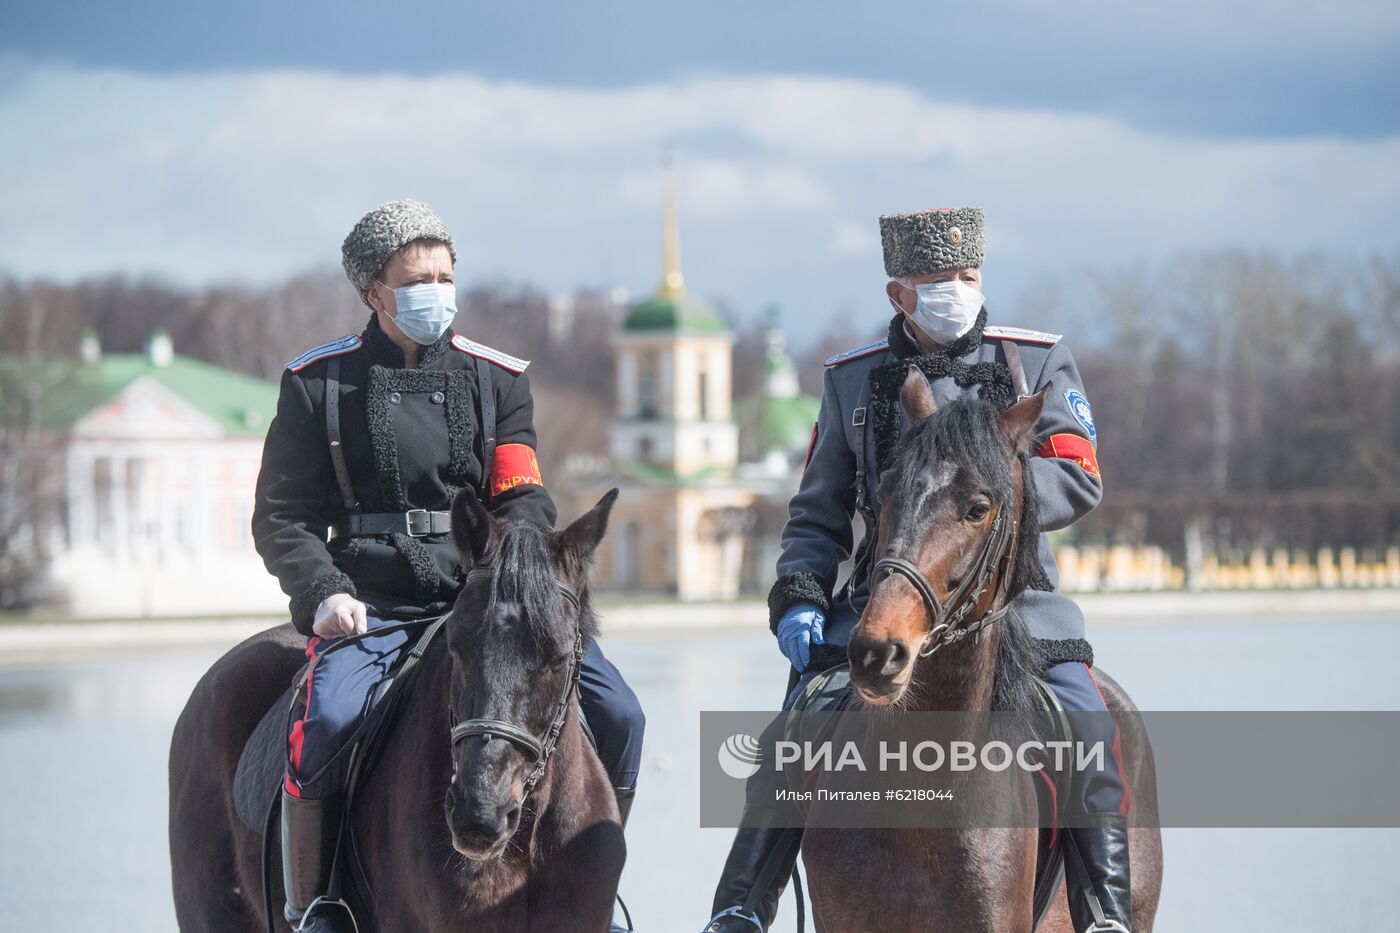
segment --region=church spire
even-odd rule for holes
[[[659,296],[677,301],[684,296],[684,278],[681,272],[679,234],[675,195],[674,161],[672,151],[669,146],[663,151],[664,184],[663,221],[663,280]]]

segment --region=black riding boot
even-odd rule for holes
[[[1086,880],[1081,872],[1072,869],[1066,874],[1069,906],[1075,929],[1081,931],[1118,931],[1128,933],[1131,926],[1131,899],[1129,850],[1125,816],[1112,816],[1100,827],[1069,829],[1072,840],[1082,857]],[[1100,910],[1096,913],[1091,898],[1095,898]]]
[[[777,828],[764,827],[738,829],[718,885],[712,909],[714,915],[703,933],[750,933],[754,930],[766,931],[776,916],[778,903],[795,866],[800,849],[802,830],[797,828]]]
[[[281,832],[284,886],[287,899],[285,917],[297,933],[355,933],[357,927],[343,902],[317,901],[325,894],[330,878],[340,826],[341,808],[339,796],[318,801],[294,797],[283,790],[281,812]]]
[[[625,832],[636,790],[635,788],[614,788],[615,795],[620,817],[620,824]],[[622,927],[615,922],[611,923],[609,933],[627,933],[631,929],[629,916],[629,927]]]
[[[621,826],[625,831],[637,788],[614,788],[615,797],[620,816]]]

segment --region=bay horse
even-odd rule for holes
[[[551,534],[529,524],[505,524],[486,511],[469,489],[457,494],[451,506],[451,529],[467,574],[449,616],[401,695],[396,719],[361,780],[347,822],[356,839],[368,890],[356,905],[360,930],[401,931],[607,931],[626,854],[612,786],[581,725],[575,687],[582,653],[599,625],[589,602],[588,573],[617,495],[616,488],[567,528]],[[281,871],[270,870],[272,891],[263,890],[262,841],[234,812],[233,780],[240,753],[257,723],[304,663],[304,640],[285,625],[254,636],[226,653],[201,679],[176,724],[171,747],[169,827],[174,895],[178,924],[183,933],[253,933],[264,929],[264,896],[271,896],[279,929],[283,929]],[[271,865],[281,865],[277,838],[271,840]]]
[[[849,642],[854,708],[931,711],[1033,710],[1038,656],[1023,622],[1005,608],[1035,577],[1039,564],[1035,492],[1027,461],[1046,392],[1020,400],[1003,413],[979,397],[961,398],[938,410],[925,375],[911,368],[900,394],[910,427],[879,487],[882,509],[875,545],[871,597]],[[958,784],[959,807],[993,806],[1003,819],[993,828],[807,829],[802,848],[817,929],[826,933],[856,933],[874,928],[907,931],[1031,931],[1034,876],[1039,832],[1034,777],[1026,772],[1008,796],[1005,783],[997,783],[997,800],[972,777]],[[1150,933],[1160,893],[1161,847],[1156,821],[1155,770],[1142,731],[1121,727],[1123,769],[1131,796],[1129,830],[1134,933]],[[1074,933],[1066,896],[1058,893],[1038,929],[1054,933]],[[1093,671],[1112,714],[1136,712],[1128,696],[1107,674]],[[810,813],[820,825],[823,803],[816,802]],[[1002,559],[989,561],[1000,545]]]

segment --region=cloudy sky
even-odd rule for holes
[[[1400,5],[1370,0],[1323,4],[1286,0],[1177,0],[1169,5],[1086,2],[875,3],[625,2],[405,5],[251,0],[237,4],[145,3],[39,3],[0,14],[0,270],[68,279],[100,272],[154,273],[177,282],[272,281],[298,270],[337,263],[339,240],[364,210],[385,199],[414,195],[437,207],[458,237],[461,278],[525,280],[549,291],[620,284],[641,295],[659,281],[659,152],[669,142],[676,150],[685,270],[691,287],[748,315],[780,302],[789,330],[857,311],[884,316],[876,217],[883,211],[980,204],[989,216],[987,291],[1004,306],[1026,300],[1045,276],[1144,263],[1176,253],[1234,247],[1363,254],[1400,247]]]

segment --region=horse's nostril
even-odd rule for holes
[[[514,828],[518,823],[521,813],[521,809],[519,805],[515,805],[506,813],[506,821],[508,826]]]
[[[856,645],[852,655],[857,666],[869,676],[891,677],[900,673],[909,661],[909,650],[903,641],[892,639],[884,641],[868,641]]]
[[[904,667],[908,658],[908,651],[902,641],[893,641],[886,644],[882,665],[880,669],[880,674],[887,677],[897,675]]]

